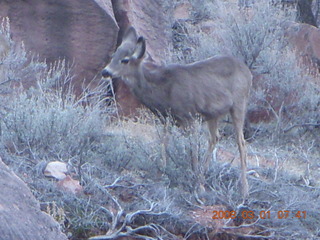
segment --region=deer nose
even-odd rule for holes
[[[112,74],[106,69],[104,69],[101,73],[104,78],[111,77],[112,77]]]

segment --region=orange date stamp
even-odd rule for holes
[[[280,219],[286,219],[293,218],[306,219],[307,215],[307,211],[296,211],[282,210],[274,212],[268,211],[270,210],[264,211],[255,212],[253,211],[242,211],[240,215],[238,217],[236,211],[235,211],[214,210],[216,211],[212,211],[212,219],[236,219],[234,218],[240,217],[243,219],[254,219],[258,217],[261,219],[271,219],[271,217],[274,217]]]

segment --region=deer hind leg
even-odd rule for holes
[[[247,171],[247,158],[246,145],[244,137],[243,131],[245,116],[245,104],[243,104],[243,107],[239,108],[235,108],[231,110],[231,114],[233,121],[234,126],[236,133],[236,138],[239,151],[240,155],[241,169],[241,181],[242,195],[244,199],[245,200],[248,196],[248,184],[246,175]]]
[[[167,163],[167,149],[169,141],[169,128],[168,124],[170,123],[165,122],[163,126],[162,136],[160,136],[161,142],[161,151],[162,165],[163,169],[166,169]]]
[[[197,152],[197,142],[192,139],[190,143],[190,147],[191,163],[192,171],[198,175],[200,174],[199,163],[199,161]],[[189,136],[191,138],[193,138],[194,135],[197,134],[196,129],[196,125],[191,123],[188,123],[188,125],[183,125],[183,127],[185,134]]]
[[[209,168],[210,163],[212,159],[212,154],[217,142],[219,138],[218,125],[218,119],[216,118],[208,121],[207,122],[208,128],[210,133],[210,137],[209,139],[207,152],[206,152],[204,165],[203,167],[206,172]]]

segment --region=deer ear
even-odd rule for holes
[[[138,37],[137,36],[136,30],[132,27],[129,27],[124,34],[122,40],[122,42],[130,42],[134,43],[136,42]]]
[[[145,40],[142,36],[138,38],[135,50],[132,56],[132,57],[136,59],[140,59],[144,56],[146,49],[146,45]]]

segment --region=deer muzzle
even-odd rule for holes
[[[112,77],[111,71],[110,73],[107,69],[104,69],[101,73],[104,78]]]

